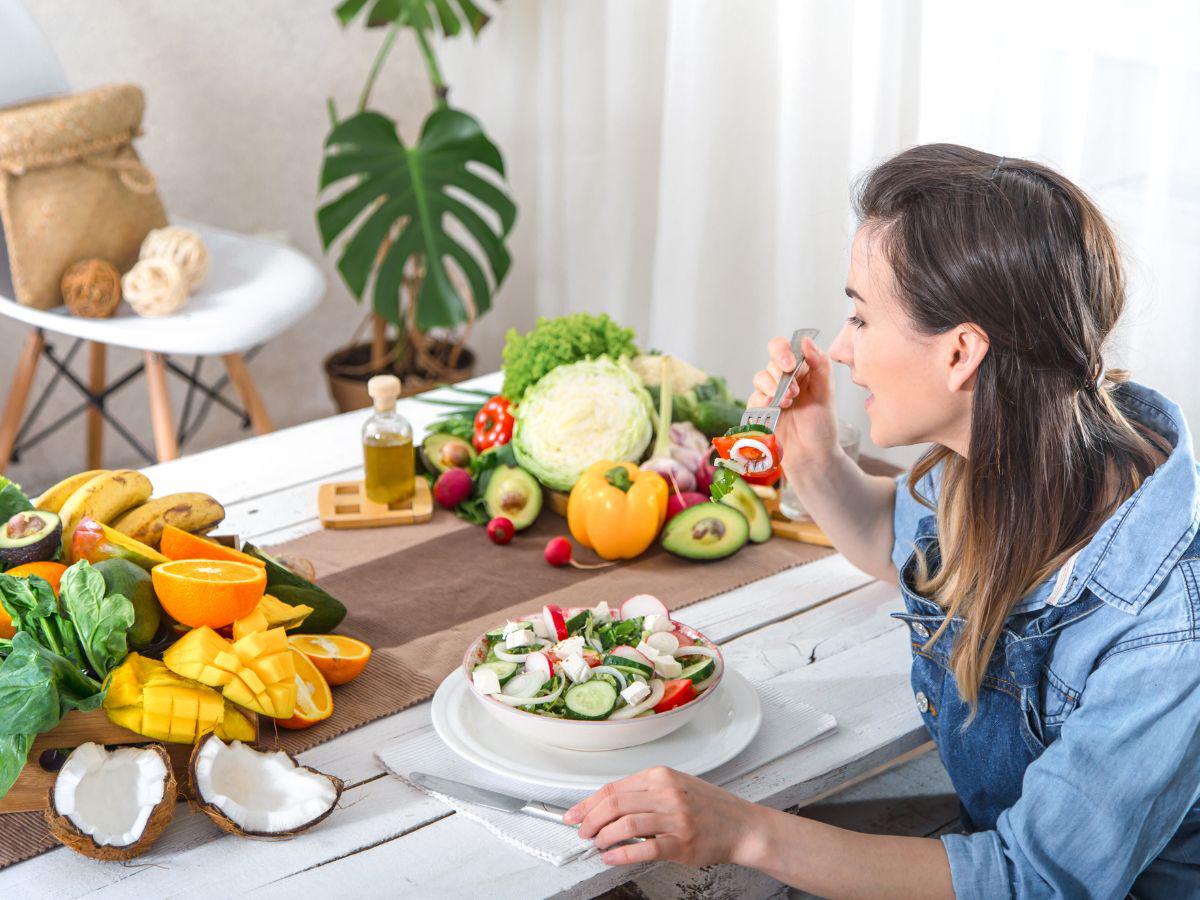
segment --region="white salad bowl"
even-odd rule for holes
[[[717,690],[724,673],[724,662],[718,647],[698,632],[688,626],[675,622],[676,628],[682,633],[716,652],[718,657],[718,671],[709,687],[693,700],[666,712],[626,719],[591,721],[543,716],[507,705],[481,692],[475,687],[472,677],[473,668],[487,657],[488,645],[487,635],[483,634],[468,648],[461,666],[471,693],[490,717],[498,724],[528,740],[569,750],[594,751],[616,750],[645,744],[667,735],[686,725]]]

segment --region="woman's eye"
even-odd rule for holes
[[[847,322],[856,329],[861,328],[865,325],[864,321],[856,315],[852,315],[847,318]]]

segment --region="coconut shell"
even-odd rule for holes
[[[51,833],[63,845],[84,856],[101,861],[123,861],[135,858],[146,852],[162,834],[172,819],[177,797],[177,784],[169,756],[163,745],[155,743],[139,748],[159,753],[166,768],[163,797],[150,816],[140,838],[132,844],[120,847],[98,845],[90,836],[80,831],[68,817],[59,813],[54,806],[54,786],[49,789],[44,817]]]
[[[189,780],[188,790],[193,803],[221,829],[228,833],[245,837],[256,837],[286,839],[308,830],[323,821],[336,808],[344,789],[344,783],[341,779],[307,766],[300,765],[295,756],[282,751],[298,768],[327,779],[331,782],[335,790],[334,801],[324,813],[299,828],[277,832],[250,831],[243,829],[229,818],[217,807],[209,803],[202,794],[197,784],[196,771],[196,762],[203,746],[208,740],[221,740],[215,734],[209,733],[198,741],[193,750],[188,766]],[[259,752],[265,753],[277,751],[265,751],[253,745],[246,745]]]

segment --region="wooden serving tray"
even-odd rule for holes
[[[411,500],[395,504],[381,504],[367,499],[363,482],[341,482],[321,484],[318,493],[318,516],[323,526],[332,529],[368,528],[396,525],[409,525],[427,521],[432,517],[433,507],[432,495],[427,480],[419,476],[415,479],[414,494]]]
[[[46,809],[49,791],[57,776],[57,771],[44,768],[39,760],[44,751],[58,749],[71,750],[84,743],[93,742],[111,747],[125,745],[145,745],[159,742],[111,723],[103,708],[86,712],[75,710],[67,712],[55,728],[36,737],[24,768],[10,790],[0,801],[0,813],[39,811]],[[188,766],[193,747],[191,743],[162,742],[170,757],[181,795],[185,792],[188,781]],[[259,730],[258,717],[248,710],[241,710],[254,724],[257,736]]]

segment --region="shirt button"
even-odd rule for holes
[[[918,691],[915,695],[916,702],[918,710],[922,713],[926,713],[929,707],[928,698],[922,691]]]
[[[914,622],[911,627],[913,632],[919,639],[924,640],[928,639],[930,633],[927,627],[923,624],[919,622]]]

